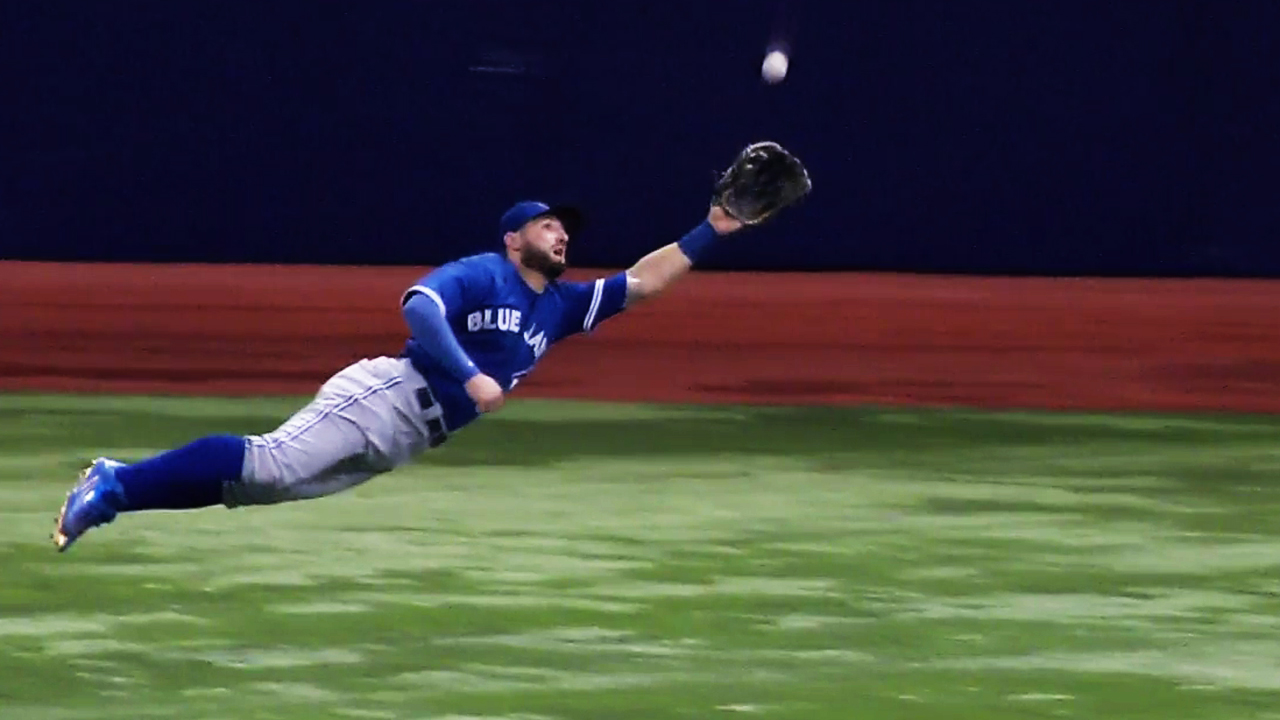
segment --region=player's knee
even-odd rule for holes
[[[272,442],[270,436],[250,438],[242,479],[224,490],[224,503],[229,507],[245,505],[265,505],[321,497],[334,494],[359,484],[384,470],[360,454],[344,457],[329,457],[324,454],[307,454],[290,445]]]
[[[291,489],[305,480],[296,472],[295,463],[291,462],[283,448],[271,443],[269,437],[254,437],[249,438],[243,471],[239,482],[228,484],[224,490],[224,504],[230,507],[246,505],[258,505],[273,504],[295,499]]]

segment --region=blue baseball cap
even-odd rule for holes
[[[499,224],[500,235],[517,231],[527,223],[536,218],[549,215],[559,219],[571,237],[575,235],[583,224],[583,216],[581,211],[574,207],[566,205],[549,205],[543,202],[530,200],[524,200],[516,203],[503,214]]]

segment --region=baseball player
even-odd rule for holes
[[[507,395],[556,342],[591,330],[630,307],[658,295],[687,273],[719,238],[766,218],[809,192],[809,179],[801,163],[775,143],[756,143],[745,149],[721,178],[706,218],[680,239],[646,255],[627,270],[588,282],[562,281],[569,243],[581,226],[582,214],[574,208],[527,200],[514,204],[498,223],[505,251],[476,254],[441,265],[404,291],[399,301],[410,335],[399,357],[384,356],[357,361],[328,378],[311,401],[273,431],[262,435],[211,435],[132,464],[99,457],[85,470],[61,507],[53,537],[57,549],[64,552],[89,529],[112,522],[120,513],[261,505],[323,497],[354,487],[379,474],[392,471],[425,450],[439,446],[480,416],[501,409]]]

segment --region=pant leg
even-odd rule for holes
[[[228,507],[268,504],[327,496],[353,487],[377,475],[394,469],[422,450],[441,442],[438,438],[433,440],[426,425],[432,414],[420,408],[417,395],[426,382],[406,363],[392,357],[360,360],[335,374],[320,389],[312,400],[271,433],[247,437],[244,469],[241,480],[224,486],[224,502]]]

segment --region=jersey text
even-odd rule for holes
[[[514,308],[487,308],[470,313],[467,317],[467,330],[473,332],[484,330],[500,330],[506,332],[520,333],[521,311]]]

